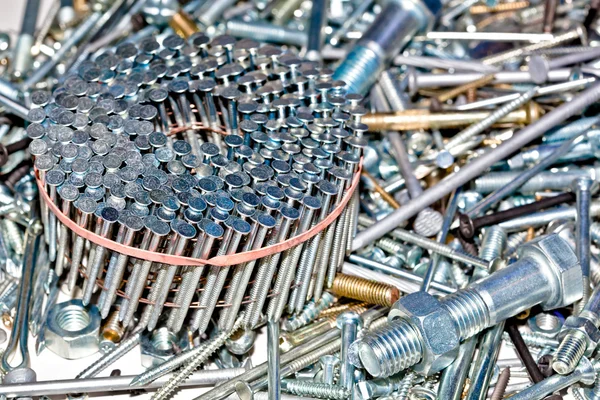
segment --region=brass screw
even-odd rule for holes
[[[387,284],[368,280],[363,278],[356,277],[338,273],[334,280],[331,292],[337,295],[366,302],[372,304],[390,307],[399,299],[400,295],[398,288]]]
[[[106,340],[108,340],[114,343],[119,343],[123,336],[124,332],[124,328],[122,324],[119,320],[119,314],[118,310],[112,312],[108,317],[102,329],[102,337]]]
[[[175,33],[183,38],[189,38],[192,34],[200,31],[199,27],[196,24],[192,18],[186,13],[182,10],[173,15],[169,22],[169,26],[175,31]]]
[[[393,113],[376,113],[368,114],[363,117],[362,122],[368,125],[371,131],[387,131],[391,130],[402,131],[424,129],[433,129],[454,128],[467,126],[480,121],[489,116],[491,112],[487,111],[438,112],[432,112],[428,110],[420,109],[409,110]],[[496,124],[529,124],[539,119],[543,111],[541,107],[535,102],[530,102],[527,106],[512,112],[496,122]]]
[[[529,1],[515,1],[517,2],[504,3],[498,4],[494,6],[478,5],[471,6],[469,10],[471,14],[477,14],[494,13],[512,11],[518,10],[529,7]]]

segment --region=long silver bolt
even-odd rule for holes
[[[337,321],[337,326],[341,331],[342,337],[340,353],[340,360],[341,364],[339,385],[351,393],[353,389],[355,380],[354,375],[355,365],[351,362],[350,353],[350,345],[357,339],[358,331],[362,326],[362,319],[355,311],[348,311],[350,312],[345,312],[338,316]]]
[[[280,259],[281,253],[276,253],[260,260],[255,280],[250,293],[250,300],[245,312],[244,328],[252,328],[256,326],[260,318],[261,313],[268,294],[272,279]],[[286,239],[293,223],[301,216],[297,209],[291,207],[283,206],[279,211],[280,217],[276,227],[272,230],[271,237],[267,242],[268,246],[282,241]]]
[[[284,252],[283,257],[273,289],[275,294],[271,299],[267,309],[267,320],[278,321],[283,313],[293,277],[301,254],[304,247],[302,243]],[[311,225],[315,211],[319,210],[321,206],[321,202],[318,198],[311,196],[305,196],[302,201],[303,209],[298,226],[293,235],[298,235],[304,233]]]
[[[123,323],[124,326],[128,326],[132,320],[139,303],[140,298],[147,283],[148,274],[154,262],[147,260],[136,260],[131,274],[128,280],[125,292],[127,297],[123,301],[119,310],[119,318]],[[144,222],[147,230],[145,234],[149,236],[147,240],[147,245],[140,247],[151,252],[156,252],[166,236],[170,232],[170,228],[168,224],[155,218],[147,217]]]
[[[84,251],[85,239],[78,235],[74,234],[75,238],[71,254],[71,263],[69,273],[67,279],[67,283],[69,290],[73,290],[77,281],[80,266]],[[87,197],[81,197],[76,200],[74,205],[79,212],[77,225],[86,230],[91,215],[94,213],[98,205],[95,200]]]
[[[180,307],[171,309],[167,325],[172,332],[179,332],[185,319],[194,296],[201,276],[205,266],[192,266],[185,267],[182,273],[182,281],[174,302]],[[201,233],[193,248],[191,256],[193,258],[207,259],[210,255],[215,241],[219,239],[223,236],[224,230],[220,225],[208,220],[203,220],[199,226]]]
[[[473,284],[446,297],[438,304],[436,299],[430,305],[439,310],[447,309],[448,326],[455,326],[456,332],[447,338],[449,352],[455,349],[460,342],[536,304],[541,304],[544,309],[551,309],[570,304],[581,296],[581,269],[573,252],[567,243],[556,234],[538,238],[521,247],[520,259],[511,265],[497,271],[488,277]],[[359,355],[363,365],[370,374],[377,377],[392,375],[415,364],[426,373],[431,373],[448,365],[418,364],[425,348],[419,336],[428,333],[428,328],[418,327],[410,322],[402,312],[392,310],[388,327],[370,333],[364,336],[359,345]],[[410,300],[425,304],[428,299],[435,299],[424,292],[417,292],[404,297],[399,302]],[[568,284],[565,280],[567,275],[572,276]],[[521,277],[528,276],[527,283]],[[489,310],[496,310],[493,316]],[[433,306],[434,302],[440,306]]]
[[[108,316],[110,309],[116,298],[116,293],[121,284],[129,256],[126,254],[119,253],[114,264],[109,264],[105,280],[105,289],[100,296],[99,305],[100,311],[102,318],[106,318]],[[124,222],[125,229],[122,241],[120,243],[126,246],[130,246],[134,238],[136,233],[144,227],[143,220],[139,217],[132,215],[126,217],[123,222]]]
[[[215,308],[223,287],[230,268],[229,266],[211,266],[209,270],[202,294],[199,301],[199,307],[193,317],[192,326],[194,330],[198,329],[200,333],[203,333],[209,325],[212,314]],[[220,247],[225,249],[222,255],[231,255],[236,253],[242,238],[247,236],[251,229],[251,225],[236,216],[231,218]]]
[[[218,327],[222,330],[227,330],[231,329],[241,307],[244,295],[255,266],[257,260],[253,260],[236,266],[224,299],[225,303],[231,306],[222,310],[218,322]],[[252,232],[249,234],[254,238],[253,242],[248,240],[243,251],[256,250],[263,247],[268,231],[276,227],[276,220],[271,216],[260,211],[256,216]]]
[[[398,132],[388,132],[388,139],[394,150],[393,156],[399,166],[402,175],[405,181],[405,185],[409,192],[411,199],[417,198],[422,194],[423,190],[420,183],[414,174],[404,142]],[[423,236],[430,237],[438,233],[441,229],[443,222],[443,216],[439,212],[427,207],[418,213],[413,226],[416,233]]]
[[[99,276],[100,270],[104,263],[107,251],[105,247],[97,245],[95,249],[93,259],[88,260],[88,265],[86,273],[87,277],[85,279],[83,287],[83,295],[82,300],[84,305],[88,305],[90,303],[93,292],[96,285],[96,280]],[[119,217],[119,211],[112,207],[104,207],[100,213],[101,227],[99,234],[102,237],[107,238],[110,236],[114,223],[118,221]]]
[[[64,224],[60,224],[60,230],[55,269],[56,275],[61,276],[63,271],[67,246],[69,242],[69,231]],[[61,212],[66,216],[70,216],[71,205],[79,196],[79,191],[74,185],[66,184],[59,188],[58,192],[62,200]]]
[[[577,179],[573,183],[573,189],[576,194],[576,207],[577,211],[576,226],[576,254],[581,265],[584,279],[584,291],[582,299],[575,306],[574,314],[578,314],[583,308],[589,299],[590,287],[590,263],[591,253],[590,249],[591,239],[590,231],[591,215],[591,206],[592,192],[598,187],[590,177],[582,177]],[[600,308],[593,310],[593,312],[600,311]]]

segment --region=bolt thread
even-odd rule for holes
[[[120,343],[120,345],[115,347],[93,363],[76,376],[76,379],[85,379],[93,377],[127,353],[139,343],[140,337],[140,332],[133,332],[130,337]]]
[[[325,399],[333,399],[342,400],[348,398],[349,394],[348,390],[340,386],[323,383],[319,383],[307,381],[291,380],[286,382],[287,391],[293,394],[301,396],[307,396]]]
[[[506,241],[506,245],[503,256],[506,258],[508,258],[514,255],[516,251],[519,246],[526,242],[527,236],[527,232],[518,232],[508,236]]]
[[[443,306],[451,313],[459,331],[460,340],[463,341],[492,325],[490,313],[484,300],[474,289],[465,289],[447,296],[443,300]]]
[[[598,122],[599,118],[597,117],[591,117],[587,118],[582,118],[578,120],[572,122],[566,125],[561,126],[555,129],[550,130],[550,132],[544,135],[542,139],[544,143],[560,142],[569,140],[574,138],[589,130],[594,125]]]
[[[401,381],[393,400],[409,400],[409,393],[415,380],[417,376],[415,372],[411,371],[408,371]]]
[[[487,261],[491,261],[497,258],[501,257],[503,250],[507,243],[507,236],[505,230],[499,226],[495,225],[487,228],[483,238],[479,252],[479,257]]]
[[[231,331],[227,331],[221,332],[214,338],[205,345],[207,346],[195,348],[197,351],[194,358],[187,364],[157,391],[152,398],[152,400],[167,400],[176,389],[202,364],[216,351],[220,348],[231,335],[238,329],[241,324],[241,317],[236,323],[234,327]]]
[[[364,336],[361,342],[361,346],[365,346],[369,348],[375,359],[369,362],[378,363],[379,371],[378,376],[385,377],[395,374],[418,363],[422,356],[422,346],[417,332],[411,323],[402,319],[388,322],[388,325],[378,330],[373,330]]]
[[[331,306],[335,300],[335,299],[331,294],[326,292],[323,295],[320,300],[316,303],[312,302],[307,305],[298,316],[292,319],[285,321],[283,325],[283,329],[287,331],[293,331],[307,325],[311,322],[315,320],[321,313],[323,311]]]
[[[506,391],[506,389],[510,379],[510,369],[506,367],[501,373],[497,381],[493,392],[489,400],[502,400]]]
[[[356,46],[348,55],[344,62],[337,68],[333,76],[333,80],[341,80],[345,82],[348,93],[363,93],[373,84],[377,77],[382,64],[382,61],[376,53],[364,46]]]
[[[573,332],[566,335],[561,342],[554,357],[552,365],[553,369],[561,375],[568,374],[574,371],[585,352],[587,345],[584,335]]]
[[[119,319],[119,310],[110,313],[106,321],[102,330],[102,337],[115,343],[120,342],[123,336],[124,332],[124,328]]]
[[[393,239],[389,238],[380,238],[376,243],[377,247],[381,248],[384,251],[393,255],[399,256],[405,259],[406,257],[406,248],[403,244],[398,242]]]
[[[361,301],[372,304],[388,307],[392,306],[398,299],[400,295],[398,288],[388,284],[372,281],[362,278],[338,273],[335,278],[331,290],[333,293],[339,296]]]

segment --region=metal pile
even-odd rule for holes
[[[400,0],[377,3],[370,1],[229,0],[176,2],[134,0],[55,2],[38,24],[39,1],[28,0],[22,26],[14,49],[9,35],[0,37],[0,190],[0,309],[5,330],[1,330],[3,382],[0,395],[13,399],[40,396],[97,397],[110,392],[148,390],[147,398],[244,399],[521,399],[600,399],[600,359],[595,351],[600,341],[600,224],[593,221],[600,213],[597,199],[599,119],[597,2]],[[96,356],[82,372],[69,360]],[[36,338],[36,356],[27,351],[30,338]],[[139,364],[131,365],[132,352],[139,352]],[[121,376],[119,368],[138,374]]]

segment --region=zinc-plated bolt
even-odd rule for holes
[[[335,278],[331,289],[332,293],[340,297],[344,297],[365,302],[369,304],[373,304],[388,307],[392,306],[400,296],[400,292],[395,286],[384,283],[376,282],[358,277],[338,273]]]
[[[581,295],[581,290],[573,286],[573,292],[565,291],[562,282],[565,278],[564,273],[568,270],[573,271],[573,279],[577,286],[581,271],[576,258],[569,245],[557,235],[549,235],[535,240],[522,247],[520,260],[471,285],[444,298],[441,302],[440,307],[447,310],[457,330],[458,343],[476,334],[487,327],[492,326],[536,304],[541,304],[547,310],[571,303]],[[422,357],[423,345],[419,336],[416,325],[401,317],[391,320],[388,327],[365,335],[359,345],[360,358],[367,371],[374,376],[389,376],[418,363]],[[527,285],[522,279],[523,273],[529,277]],[[490,309],[497,310],[493,316]],[[410,294],[414,296],[423,294]]]

